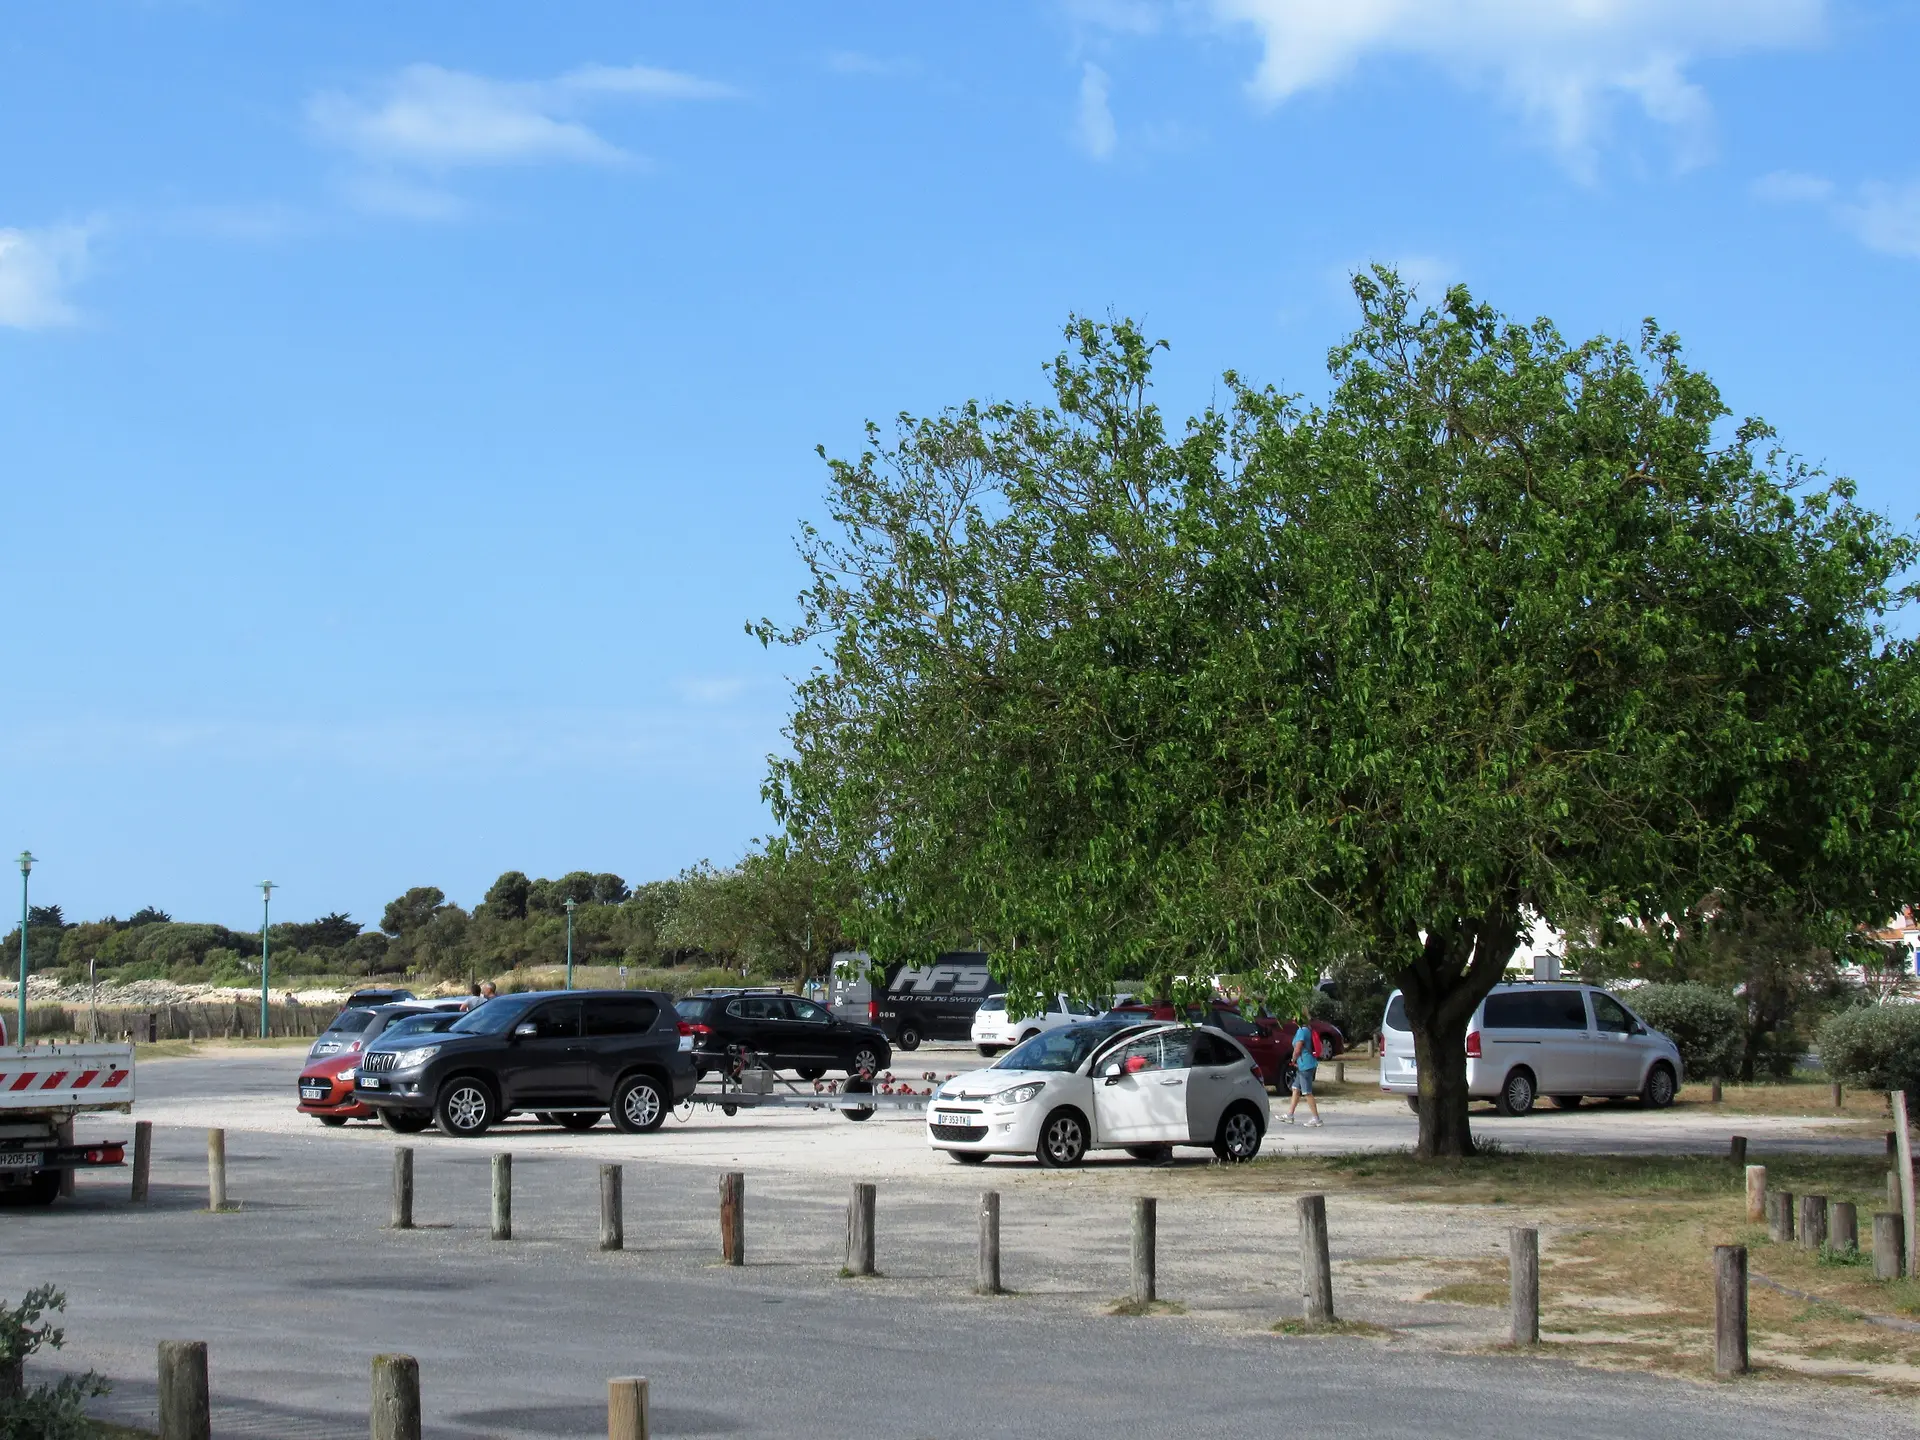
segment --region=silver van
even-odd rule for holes
[[[1569,983],[1520,983],[1496,985],[1471,1017],[1466,1038],[1468,1089],[1472,1097],[1493,1100],[1503,1115],[1526,1114],[1541,1094],[1552,1098],[1559,1108],[1572,1109],[1586,1097],[1639,1097],[1650,1109],[1670,1106],[1686,1072],[1677,1047],[1670,1038],[1646,1025],[1615,997],[1596,987]],[[1401,991],[1390,996],[1383,1019],[1384,1051],[1381,1063],[1381,1089],[1407,1095],[1417,1109],[1418,1080],[1413,1039]]]

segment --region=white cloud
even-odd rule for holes
[[[306,118],[319,141],[352,156],[360,168],[343,181],[342,188],[355,205],[382,213],[422,219],[444,219],[463,212],[465,203],[438,184],[420,180],[463,168],[550,163],[624,165],[637,159],[587,124],[581,112],[597,101],[628,99],[681,101],[729,98],[739,94],[732,87],[681,72],[643,65],[585,64],[549,81],[500,80],[421,62],[403,68],[369,93],[324,91],[309,98]]]
[[[1095,159],[1104,160],[1111,156],[1116,146],[1117,132],[1109,101],[1110,79],[1102,68],[1088,61],[1083,67],[1079,96],[1075,133],[1079,145]]]
[[[1850,193],[1844,193],[1831,181],[1821,177],[1790,172],[1774,172],[1754,182],[1755,196],[1771,203],[1816,205],[1827,212],[1831,219],[1871,250],[1903,258],[1920,259],[1920,179],[1899,183],[1869,181],[1861,183]]]
[[[1818,36],[1826,0],[1209,0],[1216,20],[1256,31],[1265,51],[1249,87],[1261,102],[1274,106],[1306,91],[1338,84],[1370,58],[1398,55],[1434,62],[1471,83],[1491,81],[1535,123],[1546,127],[1554,146],[1576,168],[1588,167],[1610,97],[1624,94],[1676,134],[1680,164],[1698,163],[1711,152],[1710,108],[1704,92],[1686,76],[1689,65],[1700,58],[1748,49],[1803,45]]]
[[[66,294],[84,271],[88,257],[89,234],[85,228],[69,226],[34,230],[0,227],[0,326],[27,329],[47,328],[73,323],[78,317]]]

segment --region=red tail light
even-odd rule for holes
[[[1466,1054],[1468,1058],[1481,1058],[1482,1054],[1481,1037],[1480,1031],[1469,1031],[1466,1038]]]
[[[682,1020],[678,1022],[678,1035],[683,1037],[693,1035],[695,1031],[694,1027],[686,1021]]]
[[[867,1006],[867,1015],[869,1023],[877,1023],[878,1015],[877,1002],[870,1000]]]

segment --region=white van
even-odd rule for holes
[[[1543,1094],[1564,1110],[1576,1107],[1584,1097],[1638,1097],[1652,1109],[1670,1105],[1686,1074],[1677,1045],[1670,1038],[1646,1025],[1615,997],[1594,986],[1554,983],[1519,983],[1497,985],[1470,1017],[1466,1039],[1469,1095],[1493,1100],[1503,1115],[1525,1114]],[[1394,991],[1388,1002],[1383,1021],[1382,1090],[1407,1095],[1417,1109],[1418,1077],[1412,1036],[1401,991]]]

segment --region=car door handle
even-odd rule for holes
[[[1186,1082],[1184,1078],[1166,1078],[1158,1082],[1164,1086],[1177,1086],[1182,1085]]]

